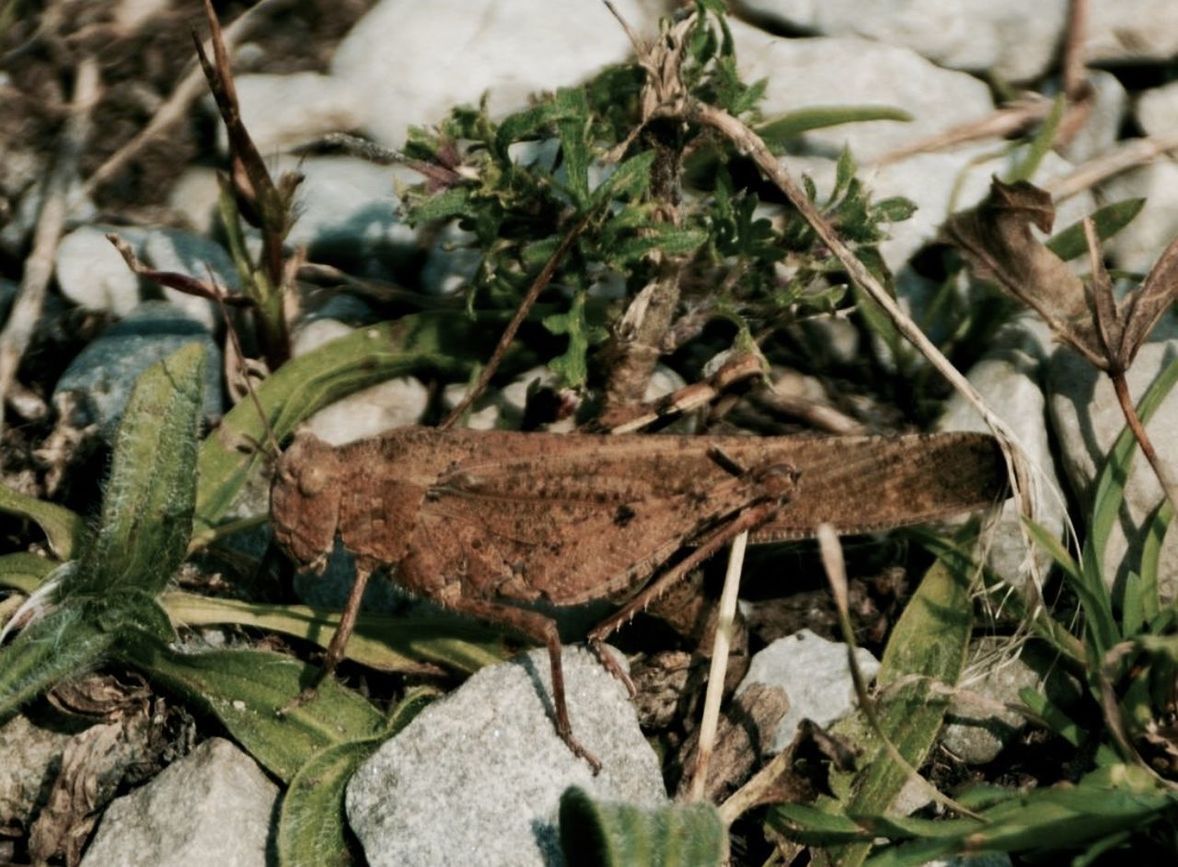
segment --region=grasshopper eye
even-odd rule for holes
[[[322,493],[330,483],[330,474],[323,468],[313,465],[309,465],[302,468],[298,475],[298,487],[301,494],[307,497],[313,497]]]

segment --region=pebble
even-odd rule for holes
[[[254,761],[229,741],[215,737],[199,745],[189,755],[171,765],[148,783],[109,805],[82,860],[81,867],[108,867],[112,865],[156,865],[160,867],[184,867],[195,864],[215,864],[230,867],[264,867],[268,864],[272,822],[279,791]]]
[[[792,635],[778,639],[753,656],[747,673],[737,689],[738,695],[755,682],[783,689],[789,702],[789,710],[778,725],[774,738],[772,752],[779,753],[792,742],[803,719],[809,719],[825,728],[854,709],[855,697],[845,644],[826,640],[806,628]],[[879,663],[869,651],[857,647],[856,659],[865,679],[870,681],[879,669]]]

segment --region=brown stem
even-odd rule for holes
[[[499,366],[518,330],[540,294],[550,283],[559,265],[580,235],[584,232],[593,216],[592,211],[581,218],[564,237],[538,274],[502,335],[491,357],[474,385],[440,424],[438,428],[445,430],[454,425],[485,390],[495,372]]]
[[[1127,424],[1137,440],[1142,452],[1152,468],[1165,494],[1178,514],[1178,487],[1165,464],[1160,459],[1139,417],[1128,387],[1127,381],[1123,372],[1110,374],[1109,375]]]

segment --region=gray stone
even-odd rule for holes
[[[606,671],[591,653],[581,648],[566,648],[562,659],[573,730],[582,743],[603,761],[603,771],[595,777],[587,763],[573,755],[553,727],[548,655],[542,649],[475,673],[460,689],[426,709],[357,770],[347,789],[347,815],[372,867],[413,864],[446,865],[560,865],[556,820],[560,795],[571,785],[583,787],[595,797],[653,807],[666,801],[657,758],[642,735],[635,712],[621,684]]]
[[[1147,273],[1172,240],[1178,236],[1178,164],[1164,157],[1160,157],[1149,164],[1126,172],[1112,179],[1100,189],[1106,202],[1116,202],[1131,198],[1145,197],[1147,202],[1133,221],[1110,239],[1107,249],[1118,268],[1143,274]]]
[[[168,767],[149,783],[112,803],[105,812],[95,836],[83,858],[81,867],[108,867],[112,865],[157,865],[161,867],[187,867],[194,864],[215,864],[219,867],[263,867],[268,864],[267,853],[278,790],[256,763],[227,740],[215,738],[202,743],[186,757]]]
[[[235,80],[243,121],[260,153],[265,157],[316,140],[330,132],[346,132],[360,127],[365,116],[363,106],[368,94],[356,90],[338,78],[313,72],[298,72],[289,74],[250,74],[237,76]],[[228,151],[228,143],[224,125],[218,122],[218,148],[223,153]],[[210,111],[216,112],[210,97],[206,102]]]
[[[1096,370],[1067,347],[1059,347],[1048,363],[1051,398],[1049,407],[1063,467],[1079,500],[1089,509],[1091,505],[1092,485],[1113,443],[1125,427],[1124,417],[1109,378]],[[1125,488],[1125,502],[1112,529],[1103,560],[1105,581],[1111,584],[1124,580],[1129,570],[1136,571],[1145,535],[1142,524],[1163,499],[1160,487],[1151,467],[1137,451]],[[1178,353],[1178,338],[1174,338],[1175,326],[1172,317],[1160,324],[1154,341],[1144,344],[1126,377],[1135,403],[1162,370]],[[1172,392],[1145,427],[1163,465],[1178,466],[1178,401]],[[1168,532],[1161,548],[1158,571],[1159,592],[1165,602],[1178,598],[1178,534]]]
[[[796,633],[777,640],[753,656],[748,671],[737,690],[738,695],[754,682],[783,689],[789,701],[789,709],[776,731],[772,750],[775,754],[786,748],[793,739],[802,720],[809,719],[825,728],[845,715],[855,707],[855,696],[845,644],[826,640],[806,628]],[[879,663],[869,651],[857,647],[856,659],[865,679],[872,680],[879,668]]]
[[[836,157],[846,144],[860,162],[866,162],[894,149],[966,121],[973,121],[993,110],[993,101],[986,85],[970,75],[940,68],[909,49],[851,37],[800,39],[780,39],[735,20],[730,23],[736,45],[738,68],[746,81],[768,78],[768,91],[761,109],[767,118],[812,106],[876,106],[903,109],[913,116],[912,122],[880,121],[853,123],[809,132],[800,137],[798,147],[811,154]]]
[[[998,639],[984,638],[973,642],[971,649],[971,662],[946,715],[945,725],[940,734],[941,745],[967,765],[983,765],[993,761],[1028,722],[1023,715],[1003,705],[1020,703],[1019,692],[1026,687],[1042,692],[1044,679],[1034,668],[1020,657],[1005,653]]]
[[[76,401],[75,407],[87,416],[76,420],[75,426],[81,427],[88,423],[97,423],[104,437],[111,439],[128,401],[137,377],[149,367],[190,343],[201,342],[207,347],[204,394],[204,416],[208,421],[220,416],[224,405],[221,387],[221,352],[204,326],[167,302],[155,301],[141,304],[122,320],[108,328],[75,357],[55,387],[53,399],[60,410],[63,397],[68,391]]]
[[[1095,64],[1106,62],[1139,63],[1143,61],[1169,61],[1178,53],[1178,5],[1169,0],[1094,0],[1090,4],[1083,54],[1087,62]]]
[[[606,65],[624,61],[632,51],[627,35],[603,5],[574,0],[537,3],[532,0],[435,0],[427,5],[407,0],[382,0],[356,24],[335,52],[331,73],[363,97],[364,129],[390,147],[402,147],[409,125],[427,125],[441,121],[452,105],[476,104],[486,92],[490,111],[497,117],[526,106],[529,94],[581,83]],[[645,4],[629,0],[615,2],[620,13],[639,34],[655,32],[655,19]]]
[[[1046,400],[1042,385],[1042,368],[1051,346],[1051,332],[1041,320],[1030,314],[1023,314],[1001,330],[995,337],[987,354],[969,370],[968,378],[994,412],[1013,430],[1041,481],[1041,512],[1036,518],[1053,537],[1061,538],[1067,506],[1049,441],[1046,420]],[[1040,546],[1032,545],[1029,551],[1021,525],[1021,517],[1016,500],[1004,502],[999,516],[982,541],[987,563],[996,574],[1014,587],[1025,586],[1030,555],[1034,556],[1039,574],[1045,574],[1053,561]],[[937,426],[944,431],[990,431],[973,407],[958,393],[953,393]]]
[[[6,827],[19,826],[27,830],[38,809],[42,806],[57,773],[62,754],[72,737],[69,733],[54,731],[37,726],[23,716],[15,716],[0,728],[0,826]]]
[[[1047,0],[1036,5],[1032,14],[1020,0],[860,0],[741,0],[739,6],[745,11],[773,23],[828,36],[859,36],[910,49],[945,67],[978,72],[991,71],[1003,79],[1018,81],[1033,79],[1045,72],[1056,54],[1065,19],[1067,0]]]

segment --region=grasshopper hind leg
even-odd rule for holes
[[[545,644],[549,653],[556,732],[574,754],[588,763],[596,775],[601,770],[602,762],[573,736],[565,692],[562,659],[562,647],[555,621],[541,613],[498,603],[458,597],[447,601],[447,607],[494,625],[505,627],[534,642]]]

